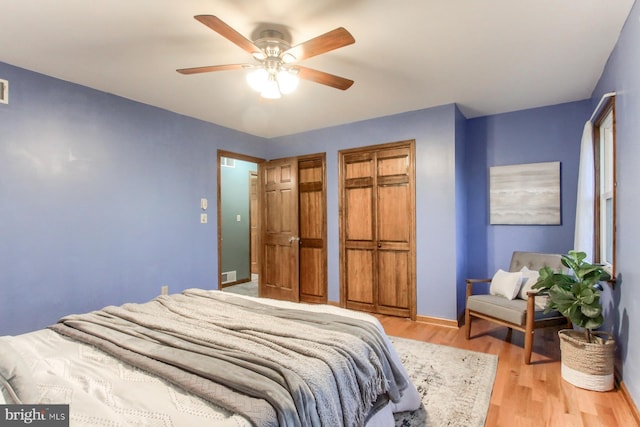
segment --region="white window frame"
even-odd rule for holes
[[[605,103],[594,121],[594,139],[595,193],[594,249],[594,263],[602,264],[615,280],[616,236],[616,177],[615,122],[615,97],[610,97]]]

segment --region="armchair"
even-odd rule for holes
[[[556,311],[544,314],[544,301],[539,300],[543,297],[537,296],[539,302],[536,302],[536,292],[525,289],[521,289],[519,284],[514,298],[510,299],[512,295],[504,296],[493,292],[489,294],[474,294],[474,285],[481,283],[491,283],[493,278],[485,279],[466,279],[465,336],[467,340],[471,338],[471,323],[473,318],[481,318],[505,326],[509,328],[508,337],[510,339],[513,328],[524,333],[524,364],[530,364],[535,329],[565,324],[570,326],[570,322],[563,315]],[[555,271],[566,268],[561,264],[561,256],[557,254],[546,254],[529,252],[515,251],[512,256],[509,272],[513,273],[521,271],[531,273],[530,277],[544,266],[549,266]]]

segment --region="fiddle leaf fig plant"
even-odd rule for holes
[[[600,299],[601,288],[598,282],[611,280],[611,276],[601,265],[593,264],[586,262],[586,253],[572,250],[562,256],[561,263],[569,269],[569,273],[554,272],[550,267],[546,266],[539,270],[540,276],[533,288],[548,292],[549,297],[545,309],[545,313],[556,310],[569,319],[575,325],[584,328],[587,342],[592,342],[593,337],[591,331],[601,326],[604,321]]]

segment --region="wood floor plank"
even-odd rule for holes
[[[523,365],[523,333],[513,330],[510,342],[506,340],[507,329],[483,320],[474,320],[471,340],[465,340],[463,327],[459,329],[412,321],[395,317],[377,315],[387,334],[491,354],[497,354],[499,358],[495,381],[485,425],[489,427],[499,426],[548,427],[589,427],[640,426],[621,391],[597,392],[580,389],[561,379],[559,341],[556,328],[535,331],[532,364]]]

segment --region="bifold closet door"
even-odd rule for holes
[[[405,317],[415,318],[415,215],[413,141],[340,152],[341,192],[341,300],[347,308]]]

